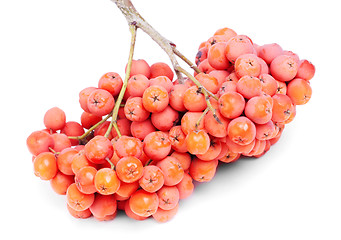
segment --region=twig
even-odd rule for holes
[[[176,58],[176,55],[186,62],[192,68],[196,71],[200,71],[197,67],[176,49],[176,45],[164,37],[151,26],[139,13],[135,8],[131,1],[132,0],[110,0],[116,4],[116,5],[125,17],[129,25],[133,22],[136,27],[141,29],[148,35],[163,49],[170,59],[180,84],[184,83],[184,78],[183,80],[182,74],[186,75],[190,79],[195,83],[202,92],[204,94],[209,110],[211,110],[215,119],[220,123],[222,123],[216,115],[215,110],[212,106],[209,98],[210,96],[215,99],[218,100],[217,96],[216,96],[205,88],[199,81],[184,69],[180,66]]]
[[[177,69],[179,65],[177,60],[174,54],[173,49],[174,43],[173,43],[164,37],[151,26],[138,12],[135,8],[130,0],[110,0],[115,3],[126,19],[129,24],[134,23],[136,24],[136,27],[141,29],[155,41],[166,53],[169,57],[179,81],[179,83],[183,83],[183,78],[181,74]]]
[[[197,132],[198,129],[198,125],[199,127],[200,123],[209,110],[209,107],[207,107],[199,118],[195,124],[195,129]]]
[[[125,77],[122,88],[121,89],[118,97],[116,100],[112,115],[112,118],[108,128],[107,131],[104,136],[108,137],[113,127],[114,127],[117,133],[118,137],[121,137],[121,134],[117,125],[117,118],[118,112],[122,102],[127,86],[130,75],[133,57],[136,39],[136,32],[137,28],[135,23],[132,23],[128,25],[131,33],[131,41],[129,54]]]
[[[88,136],[91,132],[103,123],[109,119],[112,115],[112,113],[109,114],[104,118],[100,121],[87,130],[83,135],[79,136],[68,136],[69,139],[73,139],[82,140]]]
[[[173,47],[173,50],[175,54],[187,64],[188,64],[190,68],[191,68],[197,73],[201,73],[200,69],[186,57],[175,47]]]

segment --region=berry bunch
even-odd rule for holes
[[[256,45],[246,35],[237,35],[232,29],[222,28],[206,41],[201,44],[196,58],[195,79],[188,78],[183,82],[177,80],[173,81],[174,73],[168,65],[160,62],[149,66],[145,60],[133,60],[129,78],[125,86],[119,74],[111,72],[103,75],[98,82],[98,87],[88,87],[79,92],[79,104],[84,111],[80,118],[80,122],[67,121],[64,111],[56,107],[50,109],[45,113],[44,122],[46,129],[33,132],[27,139],[28,150],[33,154],[34,174],[44,180],[49,180],[55,193],[66,195],[67,207],[71,215],[77,218],[86,218],[93,216],[100,221],[114,219],[118,209],[124,211],[130,217],[137,220],[142,220],[151,216],[158,221],[163,222],[170,220],[177,212],[180,200],[189,197],[194,189],[193,180],[199,182],[209,182],[214,176],[219,163],[231,163],[242,157],[259,157],[266,153],[274,143],[278,141],[286,124],[294,119],[297,105],[308,103],[312,92],[309,82],[315,71],[314,66],[306,60],[300,60],[297,54],[282,49],[278,44]],[[123,95],[123,104],[119,104],[118,117],[114,116],[116,100]]]

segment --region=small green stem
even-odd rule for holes
[[[197,73],[201,73],[200,69],[185,56],[175,47],[173,47],[173,50],[176,55],[186,63],[188,64],[190,68],[191,68]]]
[[[127,87],[128,81],[130,77],[131,68],[133,57],[136,39],[136,32],[137,28],[135,24],[130,22],[129,27],[131,34],[131,40],[129,56],[126,71],[125,78],[121,90],[117,99],[114,107],[111,121],[107,130],[107,131],[104,136],[108,137],[113,127],[114,127],[119,137],[121,137],[121,134],[117,126],[117,118],[118,112],[120,107]]]
[[[60,152],[56,152],[53,148],[49,147],[49,149],[53,154],[58,155],[60,154]]]
[[[185,75],[191,80],[193,81],[193,82],[197,87],[202,89],[202,93],[206,96],[205,97],[209,95],[210,96],[216,100],[218,101],[218,97],[206,89],[197,79],[184,69],[182,67],[178,67],[178,71],[182,72]]]
[[[121,138],[122,135],[118,127],[117,122],[118,121],[114,121],[113,123],[113,127],[116,131],[119,139],[120,138]]]
[[[153,159],[149,159],[146,163],[145,166],[147,166],[151,164],[152,160]]]
[[[199,127],[200,123],[209,110],[210,110],[209,107],[207,107],[199,118],[195,124],[195,129],[197,132],[198,129],[198,125]]]
[[[212,111],[214,117],[218,123],[222,124],[222,123],[216,114],[216,110],[213,107],[210,101],[210,96],[214,99],[218,101],[218,97],[209,91],[193,76],[184,69],[180,67],[177,69],[184,74],[191,80],[195,83],[195,84],[200,90],[203,95],[204,95],[206,103],[207,103],[207,108]]]
[[[110,164],[111,168],[111,169],[115,170],[115,166],[111,161],[109,158],[105,158],[106,161]]]
[[[94,125],[86,131],[83,135],[79,136],[68,136],[69,139],[72,139],[81,140],[85,138],[95,129],[110,118],[112,115],[112,113],[109,114],[103,119]]]

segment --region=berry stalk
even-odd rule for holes
[[[113,125],[118,135],[118,137],[121,137],[121,134],[118,128],[117,123],[117,118],[118,112],[122,102],[127,86],[130,75],[134,51],[135,47],[136,37],[136,32],[137,28],[135,22],[131,22],[133,23],[129,24],[129,29],[131,33],[131,41],[129,55],[128,60],[125,77],[122,88],[121,89],[118,97],[115,104],[112,114],[112,118],[109,126],[107,131],[104,136],[108,137],[113,127]]]
[[[187,77],[195,83],[202,92],[205,97],[209,110],[211,110],[215,119],[220,123],[222,123],[216,115],[215,110],[212,106],[209,100],[209,95],[216,100],[218,100],[217,96],[210,92],[193,76],[180,66],[176,58],[177,55],[180,58],[194,70],[198,73],[201,71],[187,58],[179,51],[176,49],[176,45],[164,37],[151,26],[139,13],[135,8],[131,1],[132,0],[110,0],[113,1],[125,17],[129,25],[133,24],[136,28],[140,28],[156,42],[166,53],[170,59],[176,74],[178,78],[179,83],[184,83],[184,78],[183,80],[182,74],[186,75]]]

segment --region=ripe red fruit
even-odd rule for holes
[[[123,82],[121,78],[118,73],[112,72],[108,72],[101,77],[98,83],[98,88],[103,89],[107,91],[112,95],[115,97],[116,96],[118,96],[123,84]]]
[[[299,78],[293,79],[295,80],[290,81],[287,87],[287,94],[290,98],[293,104],[297,105],[301,105],[305,104],[310,100],[312,93],[312,89],[309,83],[309,82]]]
[[[188,152],[195,155],[196,154],[203,154],[207,152],[210,146],[210,138],[206,131],[202,130],[197,130],[199,131],[193,131],[189,132],[185,139]]]
[[[154,165],[149,165],[144,168],[144,171],[142,176],[139,181],[139,183],[142,188],[143,189],[148,192],[155,192],[159,190],[163,185],[164,183],[164,175],[161,169],[158,167]]]
[[[290,56],[286,55],[279,55],[271,62],[270,69],[271,74],[276,80],[283,81],[289,81],[293,79],[296,75],[298,70],[298,65],[294,58]]]
[[[137,191],[133,194],[129,200],[129,205],[133,213],[134,213],[139,216],[144,217],[148,217],[155,213],[157,211],[159,203],[159,199],[156,193],[149,193],[142,189]]]
[[[138,158],[132,156],[128,156],[120,159],[116,165],[116,171],[118,178],[122,181],[127,183],[131,183],[137,181],[142,177],[143,173],[143,166],[141,162]]]
[[[61,131],[61,133],[63,133],[68,136],[75,137],[80,136],[84,134],[84,130],[82,126],[77,122],[73,121],[69,121],[68,123],[67,121],[64,127]],[[71,145],[74,146],[79,144],[79,140],[75,139],[71,139]]]
[[[165,63],[161,62],[159,62],[152,64],[150,67],[150,71],[151,73],[150,78],[154,78],[160,76],[165,76],[169,78],[171,80],[173,80],[174,74],[171,68]]]
[[[136,74],[141,74],[145,76],[149,79],[151,75],[151,72],[150,67],[146,61],[142,59],[137,59],[139,60],[132,60],[130,75],[131,76],[138,75]]]
[[[240,145],[247,145],[251,143],[255,138],[256,134],[256,129],[254,124],[251,120],[246,117],[242,116],[234,119],[229,123],[227,131],[228,133],[228,137],[234,142]]]
[[[160,160],[166,157],[169,153],[171,149],[171,144],[167,133],[159,131],[154,132],[150,133],[145,137],[144,141],[144,145],[143,149],[146,155],[153,160]]]
[[[54,154],[49,152],[43,152],[38,155],[34,160],[34,171],[35,175],[39,177],[43,180],[50,180],[56,176],[58,170],[57,165],[56,158]]]
[[[90,94],[87,101],[87,105],[89,112],[95,115],[99,116],[103,116],[109,114],[112,110],[115,104],[115,102],[114,98],[108,91],[101,89],[96,89]]]
[[[126,136],[123,136],[120,138],[115,142],[114,143],[115,150],[118,157],[120,158],[124,157],[131,156],[138,158],[142,155],[143,149],[142,142],[138,138]]]
[[[64,127],[66,123],[66,119],[65,112],[59,108],[57,107],[53,107],[46,112],[44,116],[44,124],[47,129],[50,129],[54,131],[60,130]]]
[[[298,64],[298,69],[297,73],[296,78],[301,78],[308,81],[313,78],[313,77],[315,73],[315,67],[312,63],[307,60],[301,60]]]
[[[53,148],[54,146],[54,142],[52,137],[51,136],[51,135],[44,131],[36,131],[32,133],[31,133],[27,139],[26,142],[28,148],[31,153],[36,156],[41,153],[44,152],[49,152],[49,148]]]
[[[100,168],[102,169],[98,170],[95,176],[94,182],[97,192],[103,195],[109,195],[114,193],[119,189],[120,185],[120,181],[116,173],[113,169],[107,168]]]
[[[173,186],[177,184],[182,180],[184,173],[184,171],[179,161],[174,157],[169,156],[165,158],[157,163],[156,166],[158,166],[160,168],[164,175],[164,184],[167,186]]]
[[[84,152],[88,160],[96,164],[100,164],[105,162],[107,157],[109,160],[113,155],[113,146],[110,141],[106,138],[102,136],[98,135],[100,136],[96,136],[92,139],[85,145]]]
[[[160,112],[164,110],[167,106],[169,102],[169,98],[167,90],[163,87],[161,86],[155,85],[149,87],[144,91],[142,99],[143,101],[143,105],[146,110],[150,112]]]

